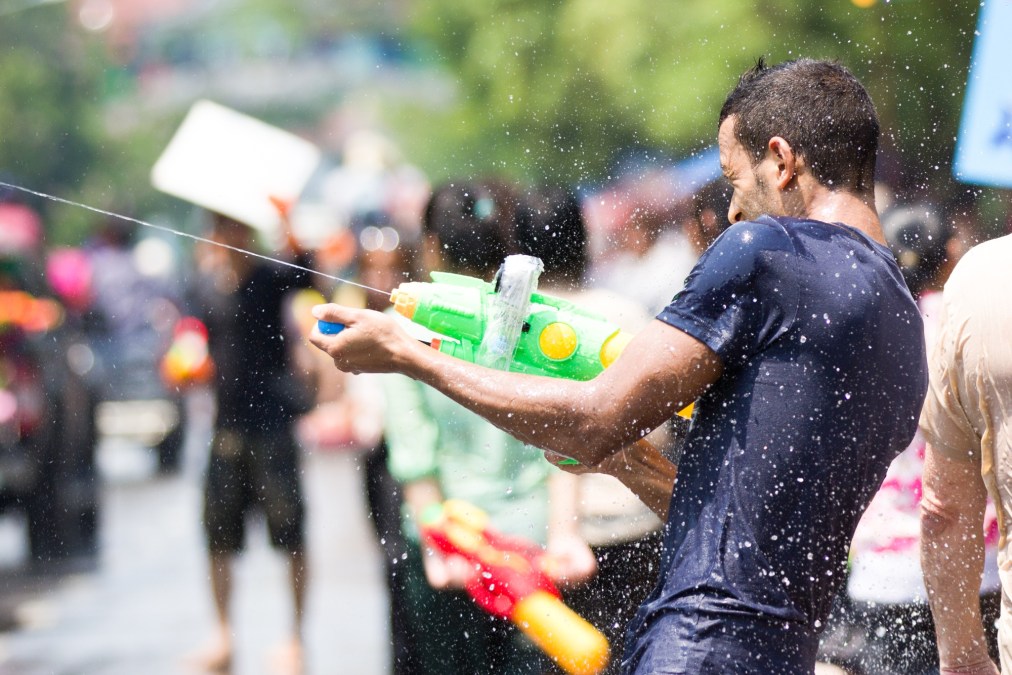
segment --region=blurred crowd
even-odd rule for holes
[[[244,546],[242,515],[252,507],[265,511],[272,543],[289,556],[296,625],[287,659],[295,672],[300,660],[299,620],[306,586],[299,456],[316,452],[355,452],[364,467],[362,488],[383,557],[390,609],[391,667],[394,673],[546,673],[558,668],[513,625],[483,610],[466,594],[473,568],[428,543],[419,530],[427,508],[450,499],[468,501],[488,514],[490,529],[534,542],[547,552],[549,575],[567,604],[608,638],[613,656],[621,653],[624,624],[649,590],[658,566],[661,522],[628,491],[609,477],[562,474],[531,449],[422,386],[394,376],[343,375],[304,340],[314,324],[308,308],[327,300],[390,312],[390,292],[403,282],[427,280],[429,271],[449,271],[491,281],[506,255],[531,254],[544,262],[539,290],[591,309],[629,332],[637,332],[676,295],[699,256],[726,229],[729,195],[713,155],[671,168],[639,171],[594,190],[552,185],[522,185],[497,177],[464,177],[431,185],[419,171],[361,140],[346,147],[344,162],[316,181],[316,203],[297,205],[283,216],[284,230],[270,237],[219,214],[204,213],[201,243],[188,243],[113,217],[99,223],[79,248],[48,247],[43,205],[14,191],[0,192],[0,476],[0,507],[25,511],[34,565],[95,555],[99,481],[94,450],[102,434],[132,434],[156,450],[160,472],[178,471],[188,393],[204,388],[216,393],[217,419],[208,447],[204,516],[220,630],[201,657],[207,670],[224,671],[230,666],[230,561]],[[854,539],[850,582],[824,638],[822,659],[853,672],[936,672],[938,659],[918,559],[918,506],[924,442],[919,436],[896,461]],[[924,316],[929,346],[937,323],[939,293],[955,263],[975,244],[1010,231],[1012,209],[963,186],[948,194],[926,194],[883,183],[876,194],[885,234]],[[988,569],[980,591],[985,612],[997,612],[997,570]],[[674,422],[653,439],[677,454],[680,426]],[[327,276],[251,258],[235,249],[257,251]],[[997,531],[992,517],[985,535],[993,544]]]

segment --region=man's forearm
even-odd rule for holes
[[[952,461],[940,456],[928,447],[923,477],[921,562],[937,634],[940,662],[943,668],[966,667],[989,662],[979,603],[979,591],[984,562],[982,523],[986,495],[979,474],[979,466],[968,463]]]
[[[983,546],[981,541],[980,524],[948,522],[934,514],[929,515],[927,506],[924,516],[925,537],[922,542],[921,559],[933,617],[935,622],[941,663],[947,667],[969,666],[988,659],[988,655],[979,603],[979,592],[983,562]],[[927,535],[928,530],[935,530],[935,535]]]
[[[623,443],[636,437],[634,429],[622,429],[617,421],[606,421],[606,415],[599,403],[604,395],[596,381],[585,382],[532,376],[490,370],[419,347],[419,352],[404,366],[406,374],[434,388],[485,418],[508,433],[529,444],[572,457],[585,464],[594,464]]]
[[[643,437],[697,398],[721,373],[721,364],[714,354],[695,339],[655,321],[629,345],[617,362],[593,380],[581,381],[533,376],[490,370],[431,351],[417,342],[400,354],[398,370],[437,389],[512,435],[534,446],[566,455],[588,465],[595,465],[621,448]]]
[[[315,328],[309,339],[333,358],[336,367],[347,372],[399,372],[428,384],[519,439],[543,449],[555,451],[591,466],[657,427],[700,396],[723,373],[720,358],[700,340],[657,320],[634,337],[617,361],[592,380],[585,382],[494,371],[441,354],[421,345],[400,329],[392,318],[376,312],[322,304],[312,310],[318,320],[347,327],[335,334],[324,334]]]

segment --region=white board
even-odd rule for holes
[[[280,224],[280,213],[271,198],[290,205],[295,203],[321,160],[321,153],[313,144],[291,133],[207,100],[196,102],[152,169],[151,180],[157,189],[210,210],[223,214],[269,234],[276,234]]]

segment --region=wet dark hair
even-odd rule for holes
[[[506,256],[517,252],[513,231],[518,199],[516,192],[505,183],[497,180],[479,180],[475,181],[458,181],[441,185],[434,190],[426,206],[423,218],[424,231],[433,234],[439,239],[442,254],[448,266],[455,270],[475,273],[487,279],[494,275]]]
[[[938,209],[934,205],[923,203],[896,206],[884,213],[881,220],[883,234],[897,260],[904,278],[912,294],[917,298],[932,283],[946,261],[947,245],[953,234],[947,223],[940,217]]]
[[[718,127],[729,117],[735,116],[734,136],[751,155],[755,165],[764,157],[770,137],[780,136],[790,144],[795,153],[805,159],[816,179],[823,185],[833,189],[846,189],[865,194],[873,189],[876,158],[880,128],[874,106],[866,90],[850,71],[839,63],[803,58],[768,67],[761,58],[753,68],[745,72],[727,98],[720,113]]]
[[[588,264],[586,228],[579,200],[573,192],[562,187],[552,186],[531,191],[524,198],[517,212],[516,225],[516,235],[520,251],[525,254],[541,258],[545,268],[541,279],[556,282],[565,282],[576,286],[583,282]]]

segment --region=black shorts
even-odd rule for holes
[[[212,444],[205,490],[204,523],[209,551],[213,554],[227,554],[241,551],[245,541],[245,515],[253,509],[259,509],[265,516],[272,544],[277,548],[292,553],[302,552],[304,545],[304,506],[299,473],[298,450],[293,437],[287,430],[274,432],[250,432],[233,429],[216,429]]]

